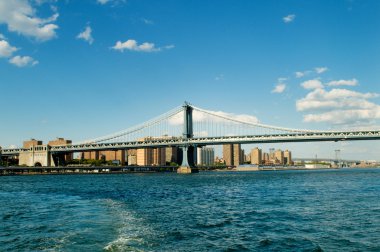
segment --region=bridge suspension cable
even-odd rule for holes
[[[207,110],[185,103],[193,108],[193,129],[194,137],[229,136],[246,136],[261,135],[284,134],[299,134],[329,132],[336,132],[334,131],[326,131],[299,129],[273,126],[252,121],[253,117],[235,116],[232,114]],[[146,122],[118,132],[104,136],[79,142],[74,144],[102,143],[113,142],[124,142],[137,141],[140,139],[145,138],[176,137],[182,137],[184,108],[183,106],[179,106],[171,110]]]
[[[322,131],[313,130],[297,129],[281,127],[274,126],[253,122],[245,121],[241,119],[230,116],[228,114],[215,112],[203,109],[198,107],[192,106],[196,114],[197,113],[202,113],[207,116],[195,116],[194,120],[195,124],[194,129],[195,135],[203,136],[207,134],[207,136],[240,135],[262,135],[280,133],[316,133]]]
[[[159,137],[164,135],[169,136],[180,136],[182,133],[182,126],[181,119],[180,115],[183,111],[183,107],[179,106],[169,111],[146,122],[118,132],[104,136],[75,143],[75,144],[96,143],[114,142],[131,141],[135,141],[140,138],[153,137]],[[171,122],[177,118],[180,118],[177,123],[173,126]]]

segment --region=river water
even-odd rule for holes
[[[206,172],[189,175],[179,175],[171,173],[103,175],[68,175],[14,176],[0,177],[0,251],[270,251],[380,251],[380,169],[342,169],[340,170],[299,171],[237,172]]]

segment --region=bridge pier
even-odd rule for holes
[[[183,155],[181,166],[177,169],[177,173],[186,174],[193,173],[197,173],[199,170],[195,167],[194,156],[194,147],[192,146],[185,146],[181,147]]]
[[[198,169],[195,168],[194,159],[194,147],[189,145],[186,145],[181,147],[183,155],[182,160],[182,162],[181,166],[177,169],[177,173],[185,174],[194,173],[198,172]],[[184,114],[184,118],[183,137],[184,139],[188,139],[193,137],[193,128],[192,113],[193,109],[190,104],[189,105],[186,101],[183,106]]]

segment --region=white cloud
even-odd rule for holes
[[[97,2],[103,5],[109,3],[107,2],[111,2],[111,0],[97,0]]]
[[[328,69],[327,67],[315,67],[314,70],[300,71],[295,72],[295,77],[297,78],[301,78],[306,76],[310,74],[316,72],[314,73],[321,74],[325,72],[329,70]]]
[[[107,5],[105,4],[112,3],[114,5],[121,4],[126,2],[126,0],[97,0],[98,3],[102,5]]]
[[[92,28],[89,26],[87,26],[84,31],[80,33],[77,35],[77,39],[82,39],[86,41],[90,44],[92,44],[94,41],[94,37],[93,39],[91,32],[92,34]]]
[[[169,45],[162,48],[158,47],[156,47],[154,43],[145,42],[141,44],[138,44],[136,40],[130,39],[124,42],[118,41],[117,41],[115,45],[111,48],[122,52],[125,50],[135,51],[146,52],[153,52],[160,51],[163,49],[169,49],[174,48],[174,45]]]
[[[152,25],[155,23],[153,21],[145,18],[141,18],[141,21],[146,24],[148,25]]]
[[[309,111],[309,114],[304,115],[304,122],[327,122],[333,124],[350,124],[354,123],[359,125],[360,124],[372,123],[373,120],[380,119],[380,106],[372,102],[368,101],[368,99],[379,97],[379,94],[373,93],[362,93],[345,89],[333,89],[329,91],[322,89],[316,89],[307,94],[305,98],[296,101],[296,105],[297,111]]]
[[[162,47],[165,49],[172,49],[176,46],[172,45],[168,45],[166,46]]]
[[[296,16],[297,15],[291,14],[289,15],[288,15],[284,17],[283,16],[283,20],[286,24],[287,23],[293,22]]]
[[[295,72],[295,76],[296,78],[300,78],[304,77],[312,72],[308,70],[306,71],[301,72],[303,71],[299,71]]]
[[[312,79],[314,80],[309,80],[302,83],[301,86],[306,89],[319,89],[324,87],[321,81],[317,79]]]
[[[47,3],[51,3],[49,4],[55,3],[58,1],[56,0],[34,0],[34,1],[37,5],[41,5]]]
[[[5,36],[4,35],[0,33],[0,39],[3,40],[5,39]]]
[[[13,53],[14,52],[18,50],[16,47],[11,46],[8,42],[4,40],[0,40],[0,57],[10,57]]]
[[[20,67],[33,66],[39,63],[39,62],[33,59],[32,57],[28,56],[15,56],[9,60],[10,63],[16,65],[14,66]]]
[[[112,47],[113,49],[118,50],[123,52],[124,50],[139,51],[149,52],[158,51],[159,49],[155,47],[154,43],[151,43],[145,42],[139,45],[138,44],[136,40],[130,39],[125,42],[117,41],[114,47]]]
[[[55,30],[59,28],[56,24],[52,24],[58,19],[58,13],[53,14],[51,17],[44,19],[36,16],[37,11],[33,8],[30,2],[26,0],[10,0],[4,1],[0,1],[0,24],[6,24],[9,31],[15,32],[21,34],[25,36],[32,37],[40,41],[45,41],[54,38],[56,34]]]
[[[305,73],[303,72],[295,72],[295,74],[296,78],[300,78],[305,76]]]
[[[281,83],[282,83],[288,79],[285,77],[280,77],[279,79],[278,77],[278,82]]]
[[[275,86],[275,88],[270,92],[275,93],[280,93],[284,92],[284,91],[286,88],[286,84],[281,83]]]
[[[333,89],[329,91],[322,89],[315,89],[306,95],[306,97],[297,101],[297,110],[301,111],[325,108],[333,109],[334,108],[354,107],[367,108],[373,106],[366,101],[368,99],[379,97],[379,94],[373,93],[362,93],[345,89]]]
[[[317,74],[321,74],[329,70],[328,69],[327,67],[317,67],[316,66],[315,71]]]
[[[342,80],[332,81],[326,84],[329,86],[357,86],[358,84],[358,80],[354,78],[355,79],[347,80]]]
[[[220,74],[214,78],[216,82],[217,81],[224,80],[224,75],[222,74]]]
[[[372,109],[363,109],[341,110],[336,110],[319,114],[309,114],[304,116],[304,122],[326,122],[334,124],[349,124],[353,123],[357,124],[364,123],[369,123],[376,119],[380,119],[380,105]]]

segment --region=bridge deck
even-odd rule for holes
[[[209,137],[191,138],[187,139],[183,138],[169,139],[158,139],[146,141],[117,142],[113,143],[95,143],[79,144],[60,146],[54,146],[50,147],[50,151],[54,153],[61,153],[87,151],[104,150],[135,149],[140,148],[159,147],[180,146],[191,145],[196,146],[230,144],[236,143],[247,144],[279,143],[288,142],[306,142],[329,141],[345,141],[368,140],[380,140],[380,131],[353,131],[331,132],[327,131],[325,132],[311,132],[300,134],[301,133],[285,134],[259,135]],[[17,149],[1,149],[1,155],[6,156],[10,156],[19,155],[20,152],[29,151],[26,149],[21,148]]]

